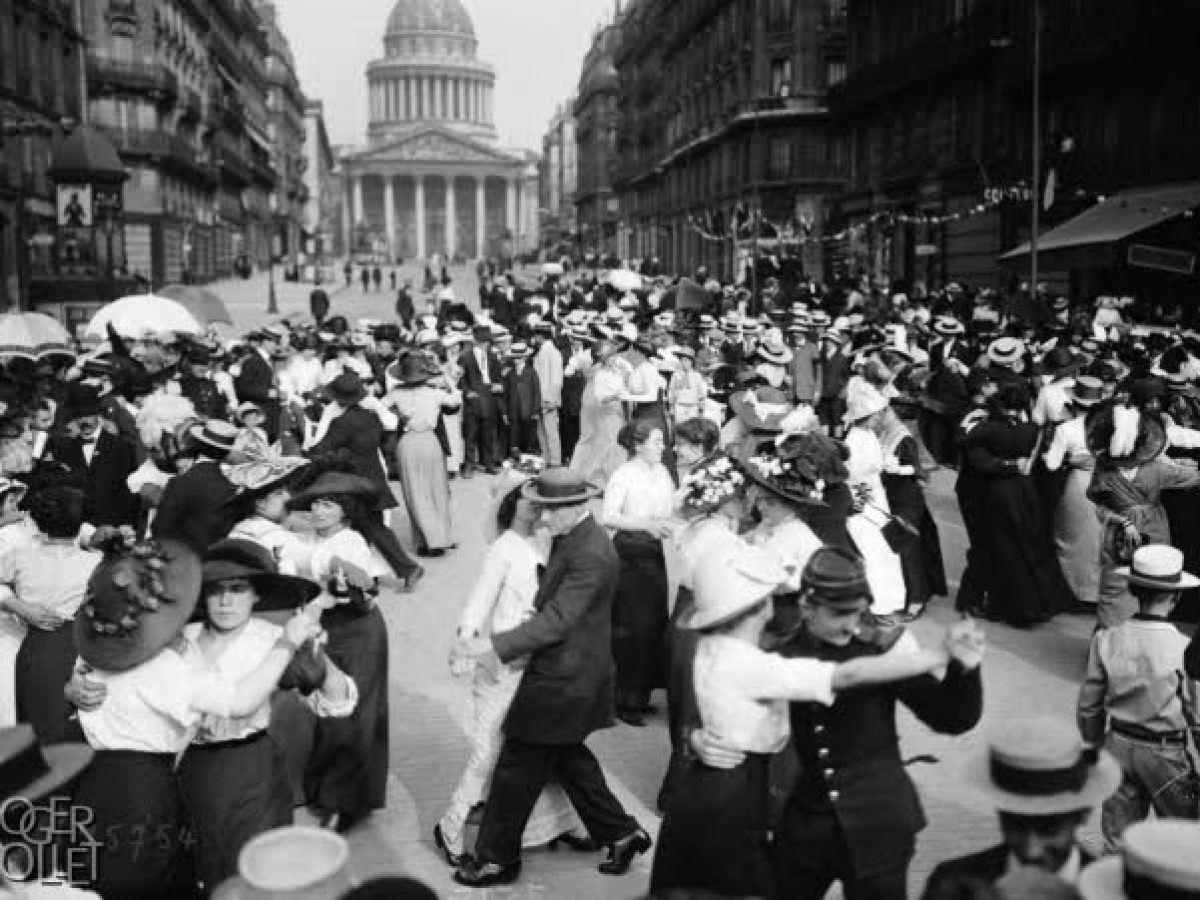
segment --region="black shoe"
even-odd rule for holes
[[[437,549],[430,549],[425,551],[425,556],[432,558],[440,558],[446,556],[446,550],[442,547]]]
[[[560,845],[572,850],[583,853],[591,853],[599,850],[599,846],[589,837],[581,837],[571,832],[564,832],[553,839],[549,842],[548,849],[553,852],[557,851]]]
[[[405,577],[401,590],[404,593],[411,593],[415,591],[417,585],[425,574],[424,568],[419,566]]]
[[[626,873],[635,857],[648,851],[652,845],[651,838],[643,828],[639,827],[629,835],[609,845],[607,859],[599,864],[598,870],[601,874],[612,875],[622,875]]]
[[[473,470],[469,467],[463,467],[459,473],[459,477],[465,480],[470,480],[473,476]]]
[[[456,869],[466,865],[472,858],[470,853],[455,854],[449,848],[439,824],[434,825],[433,833],[435,845],[451,868]]]
[[[480,888],[514,883],[519,877],[521,868],[520,860],[504,866],[490,862],[482,862],[472,858],[457,869],[453,877],[455,882],[469,887]]]

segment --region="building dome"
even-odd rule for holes
[[[460,0],[398,0],[389,17],[385,38],[402,37],[416,33],[425,34],[432,33],[451,34],[474,39],[475,34],[471,17]]]

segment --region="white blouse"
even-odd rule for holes
[[[76,540],[51,540],[39,533],[30,544],[16,547],[0,555],[0,584],[8,586],[21,601],[42,606],[67,618],[73,618],[84,600],[89,578],[103,556],[99,552],[81,549]]]
[[[345,528],[326,538],[318,538],[312,547],[310,561],[313,580],[322,586],[326,585],[334,567],[334,562],[339,559],[362,569],[369,575],[376,578],[386,577],[393,574],[391,568],[379,553],[370,546],[360,533],[349,528]]]
[[[454,409],[462,404],[461,394],[457,391],[452,392],[428,386],[420,386],[412,389],[401,388],[393,390],[388,396],[386,403],[393,404],[399,413],[405,420],[405,432],[429,432],[435,430],[440,415],[443,409]]]
[[[535,598],[538,590],[537,567],[545,563],[545,558],[529,539],[510,529],[499,536],[487,550],[481,570],[459,620],[459,630],[464,634],[487,634],[507,631],[517,627],[533,615]]]
[[[674,502],[674,485],[666,467],[658,463],[651,467],[639,460],[629,460],[617,468],[606,483],[603,504],[603,514],[606,521],[615,516],[627,516],[640,518],[665,519],[672,515]]]
[[[836,664],[812,659],[789,659],[763,651],[746,641],[723,635],[708,635],[700,639],[694,663],[693,674],[698,706],[705,731],[718,736],[744,753],[776,753],[785,746],[790,735],[787,701],[818,702],[828,706],[835,702],[832,680]]]
[[[808,525],[797,518],[791,518],[773,526],[761,525],[746,535],[747,542],[775,555],[789,572],[788,579],[780,587],[786,587],[788,593],[799,591],[801,575],[811,556],[822,547],[822,543]]]
[[[290,575],[300,575],[309,570],[309,561],[313,551],[313,544],[303,536],[261,516],[252,516],[237,523],[227,537],[246,540],[256,543],[271,551],[281,574]]]
[[[183,631],[187,642],[186,659],[199,669],[236,683],[252,674],[266,659],[283,633],[284,628],[262,619],[252,617],[234,640],[215,660],[208,658],[200,647],[199,639],[204,627],[203,623],[189,623]],[[271,704],[268,700],[247,716],[234,718],[209,714],[203,716],[192,743],[216,743],[248,737],[267,728],[271,718]],[[352,713],[358,701],[358,690],[352,679],[347,678],[349,689],[347,698],[340,702],[327,697],[321,689],[299,698],[319,717],[346,717]]]
[[[1090,470],[1094,468],[1094,459],[1087,445],[1086,437],[1085,416],[1079,416],[1059,424],[1056,428],[1050,446],[1044,454],[1044,461],[1048,470],[1057,471],[1065,464],[1077,469]]]

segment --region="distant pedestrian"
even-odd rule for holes
[[[363,292],[365,293],[369,291],[371,272],[365,265],[361,270],[360,277]]]
[[[345,279],[345,284],[348,289],[352,285],[352,265],[350,261],[347,261],[343,267],[343,271]]]
[[[373,269],[371,275],[377,293],[381,290],[382,276],[382,272],[379,266],[377,264]]]
[[[328,295],[324,290],[318,287],[310,293],[310,310],[319,331],[324,320],[328,314],[330,306]]]
[[[389,273],[390,291],[395,292],[397,285],[397,275],[395,269],[390,269]]]

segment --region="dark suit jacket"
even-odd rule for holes
[[[939,864],[929,876],[921,900],[974,900],[978,895],[979,888],[993,884],[1007,872],[1009,850],[1006,845],[1001,844],[976,853],[948,860]],[[1081,847],[1081,863],[1085,866],[1094,861],[1094,857]]]
[[[235,391],[240,402],[249,401],[263,403],[274,400],[269,395],[274,386],[274,373],[269,363],[256,350],[252,350],[242,359],[240,372],[234,382]]]
[[[593,731],[610,726],[613,720],[614,672],[611,650],[611,616],[619,575],[620,562],[607,532],[590,514],[555,543],[535,601],[536,614],[517,628],[493,635],[493,647],[505,663],[526,655],[530,658],[504,723],[505,735],[519,740],[542,745],[571,745],[583,742]]]
[[[176,539],[184,542],[203,555],[212,544],[226,537],[238,519],[236,504],[229,503],[237,491],[222,472],[219,463],[201,460],[186,472],[171,479],[164,490],[151,530],[155,537]]]
[[[138,466],[134,449],[125,439],[101,428],[90,466],[85,459],[82,443],[79,439],[62,436],[53,437],[48,441],[47,456],[64,465],[83,478],[85,493],[84,520],[98,527],[104,525],[137,525],[140,507],[137,498],[127,489],[127,478]]]
[[[793,741],[801,772],[789,798],[786,815],[833,814],[843,831],[852,867],[857,877],[869,877],[907,866],[915,849],[915,836],[926,824],[919,798],[902,762],[896,725],[896,704],[903,703],[930,729],[943,734],[961,734],[974,727],[982,713],[982,686],[979,667],[969,672],[952,662],[941,682],[930,675],[839,693],[830,708],[812,703],[789,704]],[[835,662],[884,653],[894,642],[895,632],[865,633],[843,648],[816,641],[803,628],[777,648],[784,657],[806,657]]]
[[[541,410],[541,399],[540,382],[530,360],[519,375],[513,367],[506,373],[504,383],[508,414],[510,421],[527,420],[535,417]]]
[[[851,357],[845,353],[839,352],[831,355],[821,360],[821,381],[822,385],[821,398],[844,398],[851,373],[850,369]]]
[[[491,303],[492,319],[498,324],[511,329],[516,320],[516,313],[514,303],[502,290],[493,290]]]
[[[376,413],[356,405],[332,421],[324,438],[309,451],[310,456],[346,449],[353,455],[359,473],[376,484],[378,495],[374,509],[381,510],[396,507],[397,503],[389,488],[386,475],[380,457],[380,449],[383,437],[382,423]]]

